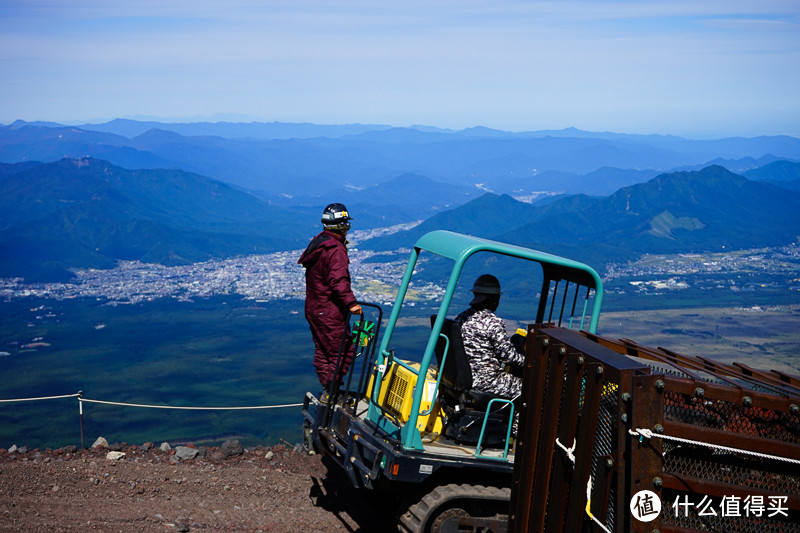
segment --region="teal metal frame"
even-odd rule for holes
[[[377,399],[384,373],[379,369],[390,357],[389,346],[418,258],[423,250],[455,261],[418,370],[414,372],[421,376],[426,376],[433,357],[436,344],[465,262],[475,253],[486,252],[537,262],[542,266],[544,276],[536,322],[543,322],[551,283],[563,280],[579,284],[595,291],[590,322],[587,330],[591,333],[596,333],[603,293],[602,281],[594,269],[582,263],[532,249],[443,230],[436,230],[423,235],[417,242],[412,251],[381,341],[376,363],[377,371],[373,386],[372,397]],[[399,436],[403,447],[409,450],[422,450],[423,446],[420,433],[416,426],[424,387],[424,380],[418,380],[413,393],[413,401],[409,420],[399,428],[374,405],[370,405],[367,418],[393,437]],[[589,293],[582,315],[585,316]],[[584,327],[582,318],[580,328]]]
[[[486,409],[487,413],[483,420],[480,434],[474,455],[476,457],[484,457],[492,459],[498,459],[503,460],[507,458],[513,424],[514,414],[514,405],[513,400],[502,398],[494,398],[489,401]],[[490,456],[483,456],[481,449],[485,432],[489,418],[488,413],[492,411],[492,406],[495,402],[510,406],[509,421],[506,433],[504,451],[501,457],[497,458]]]

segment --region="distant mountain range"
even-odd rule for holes
[[[54,280],[70,278],[69,268],[86,267],[111,268],[121,259],[168,264],[184,264],[216,257],[268,252],[302,247],[319,225],[318,217],[303,219],[294,212],[274,206],[220,182],[178,170],[126,170],[95,158],[70,159],[34,166],[28,164],[0,165],[0,265],[0,277],[25,277],[28,281],[41,279]]]
[[[285,209],[216,181],[179,170],[126,170],[100,160],[85,158],[44,164],[0,165],[0,277],[24,277],[27,281],[69,279],[69,268],[111,268],[121,259],[168,264],[184,264],[213,258],[302,248],[319,228],[319,209]],[[767,182],[749,180],[717,165],[698,171],[663,174],[647,182],[623,188],[608,197],[573,195],[538,204],[523,203],[509,196],[486,193],[462,205],[447,203],[451,188],[416,175],[402,175],[368,193],[375,203],[351,203],[356,224],[390,225],[418,216],[428,219],[413,229],[358,243],[362,249],[391,250],[410,247],[425,231],[445,229],[516,243],[585,261],[601,269],[606,262],[631,259],[643,254],[718,250],[787,244],[800,236],[800,193]],[[777,173],[774,180],[786,182],[800,166],[771,164]],[[402,206],[419,203],[418,212]],[[767,172],[755,172],[762,177],[774,175]],[[345,190],[341,196],[350,201]]]
[[[760,167],[749,169],[742,174],[750,180],[765,181],[800,192],[800,163],[782,160],[779,160]]]
[[[645,253],[668,253],[730,250],[786,244],[800,239],[800,194],[764,181],[756,182],[735,174],[720,166],[711,166],[699,171],[679,172],[660,175],[645,183],[622,188],[612,195],[603,198],[575,195],[555,200],[545,205],[530,205],[506,196],[488,194],[459,207],[436,215],[411,230],[374,239],[359,246],[389,251],[413,243],[423,234],[434,229],[447,229],[512,243],[563,255],[589,263],[601,270],[607,262],[633,259]]]
[[[511,133],[479,127],[457,132],[427,127],[393,128],[376,125],[317,126],[309,124],[215,124],[179,125],[117,121],[79,127],[17,122],[0,130],[0,190],[0,277],[22,276],[28,279],[67,279],[71,267],[110,267],[123,258],[177,265],[210,258],[301,248],[318,229],[321,207],[334,200],[348,204],[357,230],[424,220],[413,230],[360,243],[360,247],[387,250],[409,247],[424,231],[443,228],[526,245],[580,259],[601,268],[607,261],[631,259],[641,254],[742,248],[789,243],[800,235],[799,197],[800,185],[800,140],[788,137],[694,141],[666,136],[644,136],[576,131]],[[719,164],[697,168],[706,159]]]
[[[784,136],[721,139],[699,141],[670,136],[586,132],[574,129],[512,133],[480,127],[457,131],[421,126],[400,128],[378,125],[328,125],[272,123],[212,123],[174,124],[117,120],[102,124],[85,124],[77,127],[19,121],[0,128],[0,162],[57,161],[64,157],[94,157],[128,169],[178,168],[203,175],[252,192],[278,205],[322,204],[343,188],[362,189],[377,186],[410,172],[442,183],[528,199],[544,193],[581,193],[607,195],[624,186],[642,182],[666,171],[695,170],[714,162],[739,173],[778,160],[800,161],[800,139]]]

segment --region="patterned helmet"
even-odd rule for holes
[[[351,218],[345,205],[340,203],[332,203],[327,205],[323,211],[321,218],[322,223],[326,229],[335,230],[346,230],[350,228],[349,220],[353,219]]]

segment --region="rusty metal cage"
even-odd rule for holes
[[[800,378],[777,372],[761,372],[742,364],[724,365],[699,357],[689,358],[667,350],[644,347],[628,340],[613,340],[583,332],[577,333],[553,326],[539,325],[529,328],[523,398],[514,472],[509,530],[518,532],[599,531],[628,532],[661,531],[800,532]],[[661,508],[646,521],[632,515],[631,501],[643,489],[657,494]]]

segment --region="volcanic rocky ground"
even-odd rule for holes
[[[0,449],[0,532],[162,532],[223,531],[263,532],[379,532],[395,530],[395,519],[391,507],[367,502],[353,490],[335,467],[328,468],[320,455],[310,455],[300,446],[282,445],[244,449],[236,441],[228,441],[219,448],[196,448],[189,446],[170,449],[166,446],[114,444],[84,450],[68,447],[56,450],[29,450],[24,447]]]

